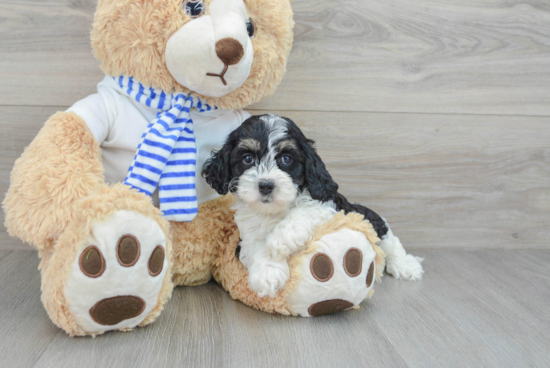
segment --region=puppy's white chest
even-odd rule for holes
[[[336,213],[333,202],[322,203],[311,198],[308,193],[299,196],[294,206],[282,213],[266,215],[255,212],[241,202],[237,203],[234,208],[236,210],[235,219],[240,231],[241,242],[240,261],[249,269],[255,263],[270,260],[274,257],[281,258],[277,261],[283,261],[294,252],[301,248],[312,235],[315,228],[332,217]]]
[[[257,261],[261,258],[261,254],[266,248],[266,241],[268,236],[272,233],[280,218],[274,219],[260,214],[254,213],[246,208],[239,209],[235,216],[235,220],[239,229],[241,240],[240,244],[241,248],[239,258],[245,267],[249,269],[253,263]]]

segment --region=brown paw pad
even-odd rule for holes
[[[102,275],[105,270],[105,261],[103,256],[100,251],[97,247],[92,245],[87,247],[80,255],[79,264],[81,271],[87,276],[92,278],[96,278]]]
[[[366,283],[367,287],[369,287],[371,286],[374,279],[375,268],[375,264],[373,260],[368,270],[367,275]]]
[[[332,277],[334,273],[334,269],[333,264],[330,258],[326,254],[322,253],[316,253],[312,258],[310,264],[310,270],[314,278],[322,282],[326,282]]]
[[[160,274],[163,268],[165,252],[162,246],[158,245],[154,250],[152,253],[150,258],[148,262],[148,270],[150,275],[152,276],[156,276]]]
[[[138,260],[140,256],[140,246],[139,242],[135,236],[131,235],[123,235],[118,241],[116,250],[117,258],[120,264],[125,267],[130,267],[134,265]]]
[[[141,298],[133,296],[119,296],[115,297],[104,299],[95,304],[89,311],[91,317],[98,324],[110,326],[115,325],[125,320],[139,316],[144,311],[146,304]]]
[[[351,277],[356,277],[361,273],[362,269],[362,251],[356,248],[352,248],[347,251],[344,257],[344,269],[347,274]]]
[[[308,311],[311,316],[319,316],[327,314],[336,313],[353,307],[353,304],[348,301],[340,299],[331,299],[333,300],[328,300],[320,302],[314,304],[309,307]]]

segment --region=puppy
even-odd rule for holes
[[[287,260],[290,255],[301,249],[313,235],[314,229],[340,211],[360,213],[371,222],[381,241],[380,245],[386,254],[386,271],[396,278],[421,279],[423,272],[420,258],[407,255],[398,238],[394,236],[386,221],[373,211],[361,205],[350,203],[338,190],[338,186],[331,177],[314,147],[314,142],[306,138],[293,121],[272,114],[250,117],[237,129],[230,134],[224,146],[205,163],[201,175],[219,194],[236,193],[238,200],[234,207],[235,217],[241,236],[240,260],[249,272],[249,285],[258,295],[274,297],[290,278]]]

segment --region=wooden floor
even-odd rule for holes
[[[507,367],[550,366],[549,345],[550,301],[550,250],[434,250],[416,252],[425,257],[426,275],[424,282],[413,283],[384,277],[382,283],[375,284],[376,296],[362,304],[360,309],[322,317],[308,318],[275,316],[258,311],[232,300],[220,286],[213,283],[197,287],[177,288],[160,318],[153,325],[128,333],[111,333],[95,338],[69,338],[51,323],[39,300],[39,275],[36,255],[27,251],[0,251],[0,321],[0,346],[3,367],[21,366],[30,367],[223,367],[451,367]]]
[[[278,317],[255,311],[233,300],[216,284],[176,290],[163,315],[153,326],[130,333],[113,333],[94,339],[71,339],[51,323],[41,305],[37,254],[17,239],[10,238],[0,224],[0,366],[305,366],[474,366],[550,366],[550,154],[550,2],[544,0],[297,0],[292,2],[296,21],[295,42],[284,81],[274,96],[249,108],[252,113],[273,112],[293,118],[318,145],[318,149],[345,195],[382,213],[408,249],[425,258],[425,280],[414,284],[385,277],[372,300],[356,311],[312,319]],[[88,42],[96,0],[0,0],[0,193],[6,192],[13,163],[50,115],[93,93],[102,76]]]

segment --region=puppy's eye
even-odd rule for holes
[[[197,18],[204,14],[206,10],[206,5],[204,1],[205,0],[185,0],[182,6],[186,14],[192,18]]]
[[[251,165],[254,161],[253,157],[251,156],[253,155],[248,154],[243,157],[243,163],[247,165]]]
[[[284,165],[288,165],[292,162],[292,158],[288,155],[283,155],[281,159],[281,161]]]
[[[254,21],[250,19],[248,19],[246,23],[246,26],[248,34],[250,38],[254,38],[256,31],[256,27]]]

